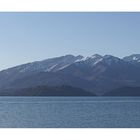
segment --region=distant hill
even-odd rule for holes
[[[110,92],[106,93],[105,96],[140,96],[140,87],[125,87],[121,88],[115,89]]]
[[[82,89],[69,86],[53,87],[41,86],[38,86],[34,87],[19,89],[13,89],[1,90],[0,92],[0,96],[95,96],[95,94],[88,92]]]

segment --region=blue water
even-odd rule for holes
[[[3,128],[140,128],[140,97],[0,97],[0,127]]]

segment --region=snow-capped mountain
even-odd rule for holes
[[[103,59],[103,56],[96,54],[89,57],[88,55],[88,57],[84,57],[81,59],[75,62],[75,63],[79,64],[80,63],[89,64],[87,65],[94,66],[95,65]]]
[[[140,68],[135,62],[137,59],[137,62],[139,58],[138,55],[126,57],[123,59],[109,55],[102,56],[97,54],[94,55],[86,57],[84,57],[80,55],[77,56],[69,55],[59,57],[48,59],[42,61],[38,61],[31,63],[24,64],[19,66],[7,69],[0,72],[0,89],[15,88],[26,88],[36,86],[58,86],[67,85],[75,87],[81,88],[87,91],[93,92],[99,95],[112,90],[113,89],[125,86],[140,86]],[[135,61],[131,61],[132,60],[130,59],[135,60]],[[136,64],[134,66],[133,62]]]
[[[48,59],[41,61],[37,61],[30,63],[25,64],[14,67],[4,70],[0,71],[0,88],[3,87],[1,88],[5,87],[5,84],[7,87],[7,83],[9,86],[9,83],[14,81],[15,80],[23,78],[23,77],[38,73],[43,72],[55,72],[65,68],[78,60],[82,59],[84,57],[82,56],[64,55],[66,56],[57,57]]]
[[[140,63],[140,54],[132,54],[134,55],[127,56],[123,58],[125,61],[131,62]]]
[[[31,63],[24,64],[16,67],[5,70],[3,71],[15,70],[19,73],[32,72],[36,72],[34,71],[40,72],[38,71],[42,72],[42,71],[46,72],[53,71],[57,71],[62,69],[77,61],[77,60],[81,60],[83,57],[84,56],[79,56],[68,55],[59,57],[48,59],[42,61],[38,61]]]

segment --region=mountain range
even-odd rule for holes
[[[4,70],[0,71],[0,95],[9,95],[13,93],[13,90],[16,94],[18,90],[18,92],[23,94],[22,90],[27,93],[33,89],[34,93],[39,94],[35,92],[41,89],[42,94],[46,95],[45,92],[49,94],[50,88],[54,88],[52,94],[58,92],[56,95],[60,95],[59,93],[62,92],[73,91],[67,95],[73,95],[74,91],[77,92],[77,89],[79,89],[78,92],[82,90],[83,95],[98,95],[113,95],[114,91],[125,87],[125,89],[128,88],[134,89],[135,92],[136,88],[138,94],[140,90],[138,87],[140,87],[140,54],[135,54],[121,58],[116,57],[111,55],[106,55],[102,56],[98,54],[91,55],[93,56],[84,57],[81,55],[76,56],[72,55],[67,55],[59,57],[52,58],[41,61],[37,61],[21,65]],[[119,97],[121,94],[124,90],[119,90]],[[57,91],[56,88],[60,88]],[[66,94],[61,94],[64,95]]]

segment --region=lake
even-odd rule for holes
[[[3,128],[140,128],[140,97],[0,97],[0,127]]]

